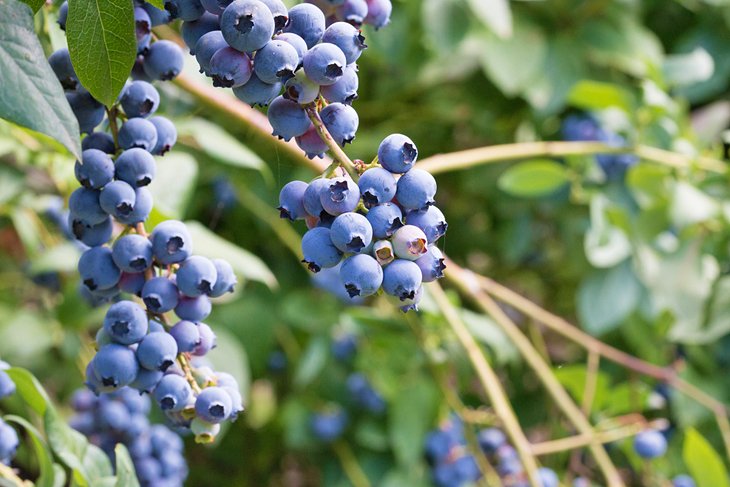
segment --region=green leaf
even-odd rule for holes
[[[6,370],[7,373],[16,385],[16,390],[24,402],[35,412],[40,416],[44,416],[48,408],[53,406],[51,401],[43,387],[33,374],[22,368],[13,367]]]
[[[594,267],[603,268],[614,267],[631,255],[631,245],[625,233],[619,228],[610,223],[607,214],[611,208],[611,201],[604,195],[598,192],[591,200],[590,205],[591,225],[589,231],[585,233],[584,245],[585,253],[588,260]]]
[[[129,0],[69,0],[69,7],[66,31],[71,59],[80,82],[99,102],[110,107],[116,100],[128,77],[136,58],[137,50],[133,9],[133,3]]]
[[[567,167],[548,159],[539,159],[516,164],[505,171],[500,177],[498,181],[499,188],[512,195],[522,197],[535,197],[544,196],[552,193],[570,181],[570,177]]]
[[[28,433],[31,438],[38,462],[39,466],[40,474],[38,478],[35,482],[35,487],[54,487],[57,482],[55,478],[55,470],[51,452],[44,440],[40,432],[24,418],[12,415],[4,416],[5,422],[15,423],[23,427]]]
[[[328,355],[328,341],[323,337],[316,337],[311,340],[302,355],[297,365],[297,369],[294,376],[294,384],[299,387],[303,387],[312,382],[323,369],[326,364]]]
[[[513,35],[511,9],[507,0],[466,0],[475,16],[486,26],[501,38],[509,38]]]
[[[691,85],[705,81],[712,77],[715,68],[712,56],[703,47],[697,47],[691,53],[685,54],[678,54],[669,56],[665,59],[662,69],[667,83],[674,86],[686,86]]]
[[[221,258],[227,260],[236,272],[246,278],[264,283],[271,289],[278,287],[276,278],[263,261],[253,254],[222,238],[211,231],[198,222],[189,220],[186,224],[191,235],[198,254],[211,258]]]
[[[119,442],[114,449],[116,461],[116,473],[117,477],[115,487],[139,487],[139,483],[137,477],[133,462],[126,447]]]
[[[25,3],[34,11],[32,12],[36,12],[46,3],[45,0],[22,0],[24,4]]]
[[[587,370],[585,365],[579,364],[571,364],[569,365],[561,366],[553,369],[553,372],[558,380],[573,396],[578,403],[582,403],[585,391],[587,376]],[[605,373],[598,371],[595,378],[596,382],[595,396],[592,405],[592,410],[601,410],[604,403],[609,396],[610,384],[610,377]]]
[[[584,280],[579,288],[577,309],[580,320],[585,330],[594,335],[601,335],[618,327],[638,305],[642,294],[642,289],[628,261],[613,268],[598,270]]]
[[[421,457],[423,441],[428,431],[432,427],[437,412],[439,397],[439,392],[431,381],[423,377],[419,377],[414,380],[404,380],[401,389],[392,402],[392,406],[388,411],[389,432],[391,444],[397,460],[404,466],[413,466],[418,463]]]
[[[573,87],[568,96],[568,102],[573,106],[587,110],[599,110],[611,107],[617,107],[630,114],[634,110],[635,100],[632,94],[624,88],[620,86],[608,83],[589,80],[582,80]]]
[[[79,257],[79,248],[73,243],[69,242],[65,242],[45,250],[36,258],[32,260],[29,270],[30,273],[35,274],[47,272],[70,272],[76,270]]]
[[[683,459],[692,477],[695,481],[698,487],[729,487],[728,474],[721,458],[704,437],[693,428],[688,428],[685,432],[685,437],[683,447]]]
[[[62,88],[51,68],[45,60],[45,54],[35,33],[32,13],[28,6],[16,0],[1,0],[0,5],[0,82],[0,117],[16,124],[47,135],[59,141],[76,157],[80,157],[81,150],[78,123],[66,99]],[[22,103],[18,103],[20,94],[22,94]]]
[[[215,327],[214,331],[217,337],[217,346],[206,355],[216,370],[224,370],[234,376],[239,386],[244,400],[244,405],[247,401],[251,380],[251,375],[248,357],[238,338],[228,331],[219,327]]]
[[[156,175],[149,187],[154,199],[156,208],[170,218],[179,219],[183,218],[186,209],[195,189],[198,173],[198,164],[192,156],[183,152],[172,152],[157,158]],[[170,192],[171,187],[176,189]]]
[[[670,212],[670,216],[673,224],[680,229],[687,226],[707,221],[716,217],[720,212],[720,203],[704,192],[688,183],[680,181],[676,183],[671,199]]]
[[[148,3],[155,7],[159,9],[164,10],[164,0],[147,0],[147,4]]]

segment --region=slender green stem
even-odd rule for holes
[[[107,117],[109,122],[110,131],[111,131],[115,148],[119,148],[118,139],[118,132],[119,130],[117,122],[117,110],[116,106],[111,108],[105,108],[107,113]]]
[[[362,469],[348,444],[340,440],[339,440],[332,444],[332,447],[340,462],[348,478],[354,487],[370,487],[371,484],[367,476]]]
[[[317,110],[316,102],[305,106],[305,111],[313,124],[320,138],[327,146],[337,162],[344,168],[354,181],[358,181],[359,177],[355,165],[333,138],[324,124]]]
[[[479,378],[490,401],[506,432],[516,449],[529,480],[531,486],[540,487],[540,482],[537,475],[538,465],[536,459],[532,453],[530,444],[522,429],[496,373],[490,365],[476,341],[438,283],[434,282],[429,287],[430,293],[434,298],[449,325],[466,352]]]

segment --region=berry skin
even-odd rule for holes
[[[151,393],[163,377],[164,373],[160,371],[154,371],[140,368],[134,381],[128,386],[141,392]]]
[[[144,52],[149,46],[151,38],[151,20],[148,13],[142,7],[135,7],[134,10],[135,32],[137,44],[137,52],[140,53]]]
[[[259,50],[256,53],[253,64],[254,71],[258,78],[264,82],[271,84],[281,81],[285,81],[294,76],[294,72],[298,66],[299,58],[297,51],[291,44],[281,40],[272,40]]]
[[[213,85],[217,87],[233,88],[244,85],[251,77],[253,72],[251,59],[247,54],[230,47],[225,47],[215,52],[210,61],[209,74],[213,81]]]
[[[313,159],[316,157],[323,158],[328,148],[317,132],[316,128],[312,125],[304,134],[295,138],[297,144],[305,153],[308,158]]]
[[[83,187],[90,189],[100,189],[113,180],[114,174],[114,163],[107,153],[97,149],[92,148],[90,149],[85,149],[82,154],[82,161],[76,161],[74,169],[76,178]],[[96,134],[107,135],[99,132],[85,138],[84,141]]]
[[[233,0],[200,0],[200,2],[207,12],[216,16],[221,15],[225,9]]]
[[[7,465],[14,456],[19,445],[19,439],[15,430],[15,429],[2,420],[0,420],[0,460]]]
[[[329,179],[329,186],[324,189],[320,194],[320,202],[324,210],[331,215],[335,216],[354,211],[356,209],[360,199],[360,192],[358,186],[350,178],[343,177]]]
[[[164,5],[165,9],[169,14],[172,19],[180,19],[187,22],[190,21],[194,21],[198,19],[203,15],[205,11],[199,0],[164,0]]]
[[[260,106],[264,107],[269,105],[279,94],[283,85],[279,82],[272,84],[263,83],[254,72],[248,82],[238,87],[233,88],[233,92],[236,97],[242,101],[252,106]]]
[[[395,203],[383,203],[371,208],[366,217],[371,224],[374,237],[378,239],[385,239],[391,237],[397,230],[403,226],[403,218],[401,210]]]
[[[174,338],[169,334],[165,332],[159,332],[146,335],[139,344],[136,352],[136,356],[141,366],[148,370],[158,370],[163,372],[174,363],[178,353],[177,344]]]
[[[195,297],[210,293],[217,279],[217,272],[215,267],[209,259],[201,256],[192,256],[182,263],[176,275],[176,281],[178,289],[185,295],[189,297]]]
[[[365,376],[360,373],[353,373],[346,379],[346,385],[350,394],[358,405],[369,412],[378,414],[384,412],[386,405],[385,401],[379,393],[375,391]]]
[[[210,60],[217,51],[228,46],[220,30],[215,30],[202,35],[195,46],[195,53],[196,59],[200,67],[200,72],[210,76]]]
[[[16,392],[16,385],[10,377],[4,370],[0,370],[0,399],[8,397]]]
[[[151,20],[151,24],[153,27],[169,23],[172,20],[169,13],[165,10],[158,9],[145,1],[142,6],[148,14]]]
[[[653,459],[664,455],[667,449],[667,441],[663,434],[656,430],[646,430],[636,435],[633,443],[634,449],[639,456],[646,459]]]
[[[444,263],[444,258],[442,252],[435,246],[428,246],[428,252],[415,261],[422,273],[422,282],[431,282],[443,277],[443,272],[446,267]]]
[[[181,262],[187,259],[192,254],[192,238],[183,222],[172,220],[167,220],[157,225],[150,236],[150,239],[153,245],[153,253],[157,261],[165,265]]]
[[[437,189],[437,185],[435,180],[431,174],[426,171],[419,169],[412,169],[405,174],[398,180],[397,187],[396,197],[400,205],[405,208],[415,210],[423,210],[434,204],[434,199]]]
[[[357,338],[354,334],[346,333],[337,337],[332,341],[331,350],[333,356],[340,362],[347,362],[353,357],[357,350]]]
[[[126,150],[117,158],[116,165],[116,178],[127,183],[133,187],[138,187],[147,186],[155,176],[156,168],[154,157],[150,153],[143,149],[139,148],[131,148]]]
[[[283,29],[286,24],[288,20],[288,10],[285,4],[280,0],[261,0],[261,2],[265,4],[272,14],[274,18],[275,32],[279,32]]]
[[[148,320],[145,311],[138,305],[131,301],[120,301],[115,303],[108,309],[104,319],[103,328],[108,335],[116,342],[123,345],[130,345],[138,342],[146,335],[148,328]]]
[[[59,8],[58,13],[58,17],[57,22],[60,28],[65,31],[66,24],[68,13],[68,2],[64,1]]]
[[[107,217],[103,222],[96,225],[89,224],[82,219],[78,219],[69,214],[68,225],[74,237],[86,245],[93,247],[102,245],[110,239],[113,231],[113,226],[111,217]]]
[[[154,313],[164,313],[175,308],[179,302],[177,286],[170,280],[165,277],[160,276],[147,280],[142,289],[141,296],[145,304],[150,311]]]
[[[125,114],[130,118],[139,117],[146,117],[154,113],[159,106],[160,97],[158,91],[149,83],[145,81],[133,81],[127,85],[123,91],[120,101]]]
[[[207,296],[203,295],[195,298],[185,297],[180,297],[178,304],[175,308],[175,312],[178,317],[183,320],[198,322],[203,320],[210,314],[212,307],[210,300]]]
[[[216,347],[216,336],[210,327],[204,323],[197,324],[200,340],[194,349],[192,354],[196,356],[204,356],[211,350]]]
[[[160,407],[165,412],[178,412],[184,409],[192,395],[192,391],[186,379],[180,376],[173,374],[169,374],[163,376],[153,391],[153,397]]]
[[[399,258],[414,261],[418,259],[427,253],[427,240],[423,231],[412,225],[405,225],[397,230],[393,235],[392,242],[395,255]]]
[[[131,383],[137,374],[139,368],[135,353],[129,348],[125,346],[117,344],[109,344],[101,347],[91,362],[93,373],[102,386],[115,389],[123,387]]]
[[[198,327],[195,323],[189,321],[181,320],[171,328],[169,333],[175,340],[180,353],[192,352],[200,342],[200,335]]]
[[[156,116],[149,119],[156,131],[157,137],[156,143],[150,152],[155,155],[163,155],[167,152],[174,146],[177,140],[177,132],[175,126],[168,118],[160,116]]]
[[[317,7],[313,5],[304,3],[296,5],[289,10],[289,20],[287,24],[284,28],[284,32],[296,34],[303,38],[309,50],[320,41],[325,30],[325,17],[323,12]]]
[[[340,251],[350,253],[359,253],[367,251],[372,242],[372,228],[366,217],[357,213],[349,212],[338,216],[332,223],[330,235],[332,242]]]
[[[343,284],[350,297],[358,296],[363,297],[375,294],[380,287],[383,281],[383,270],[376,260],[368,255],[362,254],[350,256],[344,260],[340,269],[340,276]]]
[[[358,97],[357,91],[359,87],[359,81],[357,67],[354,63],[345,67],[342,77],[334,84],[321,87],[321,94],[326,100],[332,103],[342,103],[350,106]]]
[[[307,213],[312,216],[319,217],[324,211],[320,198],[321,193],[326,190],[331,183],[331,180],[326,178],[319,178],[312,181],[308,186],[304,193],[303,202],[304,208]]]
[[[169,81],[177,77],[182,70],[184,62],[183,53],[180,47],[176,44],[167,40],[158,40],[151,45],[148,51],[145,55],[144,64],[144,72],[151,78],[155,80]]]
[[[357,61],[365,48],[367,48],[364,37],[358,29],[352,25],[346,22],[335,22],[326,29],[323,35],[322,42],[333,44],[340,48],[345,55],[347,65],[351,64]]]
[[[368,9],[368,13],[364,20],[364,23],[370,24],[377,30],[386,26],[390,22],[390,18],[392,11],[392,4],[391,0],[367,0]]]
[[[362,24],[368,13],[368,6],[366,0],[345,0],[336,10],[337,17],[344,20],[349,23],[358,26]]]
[[[276,40],[281,40],[286,42],[293,46],[297,52],[298,56],[298,61],[297,66],[301,65],[304,54],[307,52],[308,48],[306,43],[302,37],[296,34],[288,32],[278,34],[273,38]]]
[[[300,104],[307,104],[316,100],[320,93],[320,86],[308,78],[304,70],[299,69],[296,74],[285,82],[285,92],[284,96],[289,99],[295,101]]]
[[[216,271],[216,279],[211,291],[207,294],[211,297],[219,297],[226,293],[233,292],[234,288],[238,281],[231,265],[226,260],[220,259],[213,259],[212,262]]]
[[[308,231],[303,237],[301,246],[304,258],[303,262],[307,263],[310,271],[317,273],[323,268],[328,268],[333,267],[339,263],[342,258],[342,253],[334,245],[330,237],[330,230],[322,227],[317,227]]]
[[[205,12],[198,21],[184,22],[181,28],[181,34],[186,45],[189,49],[191,55],[195,55],[196,53],[195,49],[198,41],[204,35],[209,32],[219,30],[219,23],[218,16]]]
[[[113,138],[111,135],[104,132],[93,132],[82,139],[82,150],[84,151],[92,149],[99,150],[107,154],[115,154],[115,147]],[[76,179],[79,179],[78,174]],[[82,154],[82,160],[83,158],[83,152]]]
[[[318,44],[311,48],[305,54],[302,61],[304,70],[308,78],[320,85],[330,85],[335,83],[342,77],[344,69],[347,64],[345,55],[340,48],[333,44],[326,43]]]
[[[355,137],[359,124],[359,118],[355,109],[348,105],[337,103],[331,103],[320,112],[322,120],[332,136],[337,143],[342,146],[353,141]]]
[[[64,90],[71,91],[76,90],[80,85],[71,61],[69,52],[67,48],[61,48],[52,53],[48,58],[48,62],[57,78],[60,82]]]
[[[696,487],[696,484],[692,478],[693,477],[683,474],[677,476],[672,479],[673,487]]]
[[[477,439],[480,447],[486,454],[491,454],[497,451],[502,445],[506,444],[506,436],[502,431],[496,428],[487,428],[479,431]]]
[[[267,6],[258,0],[235,0],[225,9],[220,18],[221,31],[228,44],[233,48],[242,52],[253,52],[263,47],[271,38],[274,33],[275,27],[273,15]]]
[[[322,441],[327,442],[331,442],[341,436],[345,429],[348,423],[348,418],[346,412],[340,408],[335,409],[335,410],[313,414],[310,420],[310,428],[315,436]]]
[[[540,467],[537,472],[539,478],[541,482],[543,487],[559,487],[559,480],[557,474],[551,469],[544,467]]]
[[[130,273],[122,272],[118,285],[120,290],[127,293],[139,296],[141,295],[141,291],[143,287],[145,282],[145,278],[143,273]]]
[[[294,137],[300,136],[306,132],[312,124],[304,109],[296,102],[286,99],[282,96],[279,96],[271,102],[267,113],[269,121],[273,128],[273,135],[288,141]]]
[[[130,225],[145,221],[148,217],[152,209],[153,203],[152,193],[145,187],[141,187],[139,188],[135,188],[135,201],[133,211],[127,215],[116,215],[119,222],[123,224]]]
[[[288,183],[280,190],[279,200],[280,206],[277,208],[280,212],[280,217],[294,221],[306,218],[306,212],[303,203],[304,194],[308,186],[305,182],[296,180]]]
[[[121,272],[112,259],[112,251],[107,247],[92,247],[84,252],[81,256],[78,263],[78,271],[85,286],[92,291],[109,289],[115,286],[118,282],[121,275]]]
[[[401,259],[396,259],[383,270],[383,289],[388,294],[397,297],[402,301],[415,298],[416,293],[422,282],[422,277],[420,268],[412,261]]]
[[[101,223],[106,220],[107,214],[100,205],[100,191],[94,190],[81,187],[74,190],[69,199],[69,209],[70,213],[74,218],[83,220],[86,224],[95,225]]]
[[[91,96],[92,95],[84,90],[80,92],[67,92],[66,95],[67,100],[77,120],[79,127],[81,133],[91,133],[103,120],[105,116],[105,109],[103,105]]]
[[[423,230],[426,235],[429,244],[433,244],[447,232],[448,225],[444,216],[440,209],[433,205],[424,210],[416,210],[408,213],[406,220],[409,225],[413,225]]]
[[[230,396],[222,387],[207,387],[201,391],[195,402],[195,411],[197,416],[203,420],[210,423],[220,423],[229,417],[232,411],[232,401]]]
[[[118,137],[119,145],[124,149],[137,148],[141,148],[150,153],[157,143],[157,132],[155,126],[148,120],[141,118],[132,118],[123,124],[119,132]]]
[[[391,201],[395,195],[397,187],[395,178],[390,172],[378,167],[374,167],[367,170],[362,174],[358,182],[364,205],[369,209],[379,204]]]
[[[406,173],[412,168],[416,161],[418,156],[418,151],[411,139],[404,135],[400,134],[392,134],[385,138],[381,143],[378,150],[378,159],[383,168],[393,173],[400,174]]]

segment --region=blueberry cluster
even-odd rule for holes
[[[188,469],[183,453],[183,442],[177,434],[163,425],[151,425],[148,418],[150,407],[149,397],[141,395],[127,388],[115,392],[97,397],[87,389],[78,389],[72,397],[71,404],[76,414],[70,420],[70,426],[88,437],[89,441],[98,446],[114,461],[114,447],[119,443],[125,445],[131,455],[141,487],[181,487],[188,474]]]
[[[418,154],[415,144],[406,135],[392,134],[380,143],[377,160],[369,165],[359,164],[360,177],[357,183],[347,175],[339,177],[321,177],[311,182],[293,181],[284,186],[280,194],[280,216],[292,220],[306,220],[309,230],[302,239],[303,262],[315,273],[325,269],[332,269],[339,274],[340,285],[352,299],[373,295],[382,288],[385,293],[398,299],[403,310],[416,309],[422,295],[422,283],[433,281],[443,276],[444,258],[436,243],[446,233],[447,223],[443,214],[434,204],[437,187],[435,179],[428,172],[414,167]]]
[[[574,115],[565,118],[562,127],[563,138],[568,141],[590,141],[603,142],[609,145],[620,147],[626,145],[626,140],[623,136],[602,127],[595,117],[586,114]],[[595,157],[598,164],[604,173],[607,180],[611,181],[622,180],[625,174],[626,170],[638,162],[638,158],[631,154],[600,154]]]
[[[17,433],[14,428],[0,418],[0,461],[4,464],[9,465],[12,460],[15,456],[19,443],[19,439]],[[11,366],[5,362],[0,360],[0,400],[14,394],[17,387],[5,370]]]
[[[425,455],[432,468],[432,481],[438,487],[461,487],[476,482],[482,475],[475,457],[467,451],[462,421],[457,417],[452,415],[447,421],[438,428],[430,432],[425,439],[424,447]]]

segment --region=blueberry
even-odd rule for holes
[[[200,335],[198,327],[195,323],[189,321],[181,320],[172,327],[169,334],[174,338],[177,344],[179,353],[192,352],[200,342]]]
[[[182,263],[176,274],[177,280],[177,287],[183,294],[189,297],[195,297],[210,293],[216,281],[217,275],[216,268],[210,260],[201,256],[191,256]]]
[[[213,80],[213,85],[219,87],[233,88],[244,85],[251,77],[252,73],[252,65],[250,57],[247,54],[230,47],[225,47],[215,52],[210,61],[209,75]]]
[[[588,115],[574,115],[567,116],[563,121],[561,130],[564,140],[571,141],[598,141],[606,139],[606,135],[596,119]]]
[[[277,373],[283,372],[286,369],[288,361],[286,355],[283,351],[279,350],[275,350],[268,356],[267,363],[267,368],[271,371]]]
[[[99,150],[107,154],[114,154],[116,150],[113,138],[110,134],[104,132],[100,132],[92,132],[82,139],[82,150],[85,151],[91,149]]]
[[[434,484],[438,487],[461,487],[461,482],[456,472],[454,463],[443,463],[435,466],[432,472],[432,479]]]
[[[158,40],[152,44],[145,56],[144,63],[144,69],[146,74],[152,79],[166,81],[174,79],[182,71],[184,62],[182,49],[176,44],[167,40]]]
[[[107,311],[103,324],[105,332],[116,342],[123,345],[130,345],[138,342],[146,335],[148,328],[148,321],[146,313],[140,306],[133,302],[129,301],[119,301],[111,306]]]
[[[118,140],[122,149],[141,148],[149,152],[156,146],[157,140],[157,134],[155,126],[148,120],[141,118],[132,118],[125,122],[119,131]]]
[[[177,344],[175,340],[169,333],[162,332],[152,333],[145,336],[140,342],[136,352],[136,356],[141,366],[148,370],[155,370],[164,371],[174,363],[178,353]]]
[[[299,64],[299,57],[295,48],[290,44],[282,40],[272,40],[256,52],[253,65],[255,72],[259,79],[267,83],[272,84],[278,81],[285,81],[294,76],[294,72]]]
[[[328,147],[319,135],[315,127],[313,125],[303,134],[295,138],[297,144],[305,153],[308,158],[313,159],[316,157],[323,158]]]
[[[350,105],[358,96],[357,91],[359,87],[359,82],[357,66],[352,64],[345,67],[342,77],[334,84],[321,87],[321,94],[326,100],[332,103],[340,103]]]
[[[308,78],[320,85],[332,85],[340,79],[347,64],[345,55],[340,48],[333,44],[323,43],[311,47],[303,57],[302,61],[304,70]]]
[[[402,301],[414,298],[418,289],[422,282],[422,277],[420,268],[412,261],[401,259],[396,259],[383,270],[383,289],[388,294],[397,297]]]
[[[119,214],[116,216],[120,223],[128,225],[133,225],[145,221],[148,217],[152,209],[153,203],[152,193],[145,187],[139,187],[134,189],[135,193],[135,200],[134,207],[130,213],[125,215]]]
[[[537,471],[538,476],[543,487],[559,487],[559,479],[556,473],[552,469],[544,467],[540,467]]]
[[[165,10],[161,10],[146,2],[142,2],[142,8],[144,8],[151,20],[151,24],[153,27],[166,24],[170,22],[171,20],[170,14]]]
[[[4,370],[0,370],[0,399],[5,398],[13,394],[16,389],[16,385],[10,377]]]
[[[653,459],[664,455],[667,449],[667,441],[663,434],[656,430],[646,430],[636,435],[633,443],[634,449],[639,456],[646,459]]]
[[[288,141],[293,137],[301,136],[309,129],[312,124],[305,110],[297,103],[287,99],[282,96],[279,96],[270,103],[267,114],[270,122],[273,128],[273,135]]]
[[[80,85],[79,81],[72,64],[69,52],[67,48],[61,48],[52,53],[47,60],[64,90],[73,91],[77,89]]]
[[[100,205],[100,191],[81,187],[74,190],[69,199],[69,210],[71,215],[76,219],[80,219],[88,224],[93,225],[99,224],[106,220],[107,214]]]
[[[163,155],[170,150],[175,144],[177,140],[177,132],[175,126],[168,118],[160,116],[150,117],[149,122],[154,126],[157,137],[155,144],[150,151],[152,154],[159,155]]]
[[[337,8],[336,13],[337,17],[347,22],[356,26],[360,26],[364,21],[368,13],[368,3],[364,0],[346,0]]]
[[[99,409],[96,416],[99,418],[99,426],[103,429],[109,429],[119,431],[125,430],[130,420],[130,414],[126,407],[121,402],[115,401],[106,401],[99,404]]]
[[[212,423],[219,423],[226,419],[230,416],[232,409],[232,403],[230,395],[222,388],[213,386],[203,389],[196,399],[195,404],[196,415],[203,420]]]
[[[64,1],[59,8],[57,16],[57,22],[60,28],[65,31],[68,13],[68,2]]]
[[[434,463],[439,463],[448,457],[452,449],[456,445],[450,435],[441,430],[434,430],[427,435],[424,442],[424,450],[427,458]]]
[[[340,276],[343,284],[350,297],[358,296],[363,297],[375,294],[380,287],[383,281],[383,270],[376,260],[368,255],[360,254],[349,257],[343,261],[340,271]]]
[[[367,208],[371,208],[377,205],[391,201],[395,195],[397,187],[395,178],[390,172],[381,168],[375,167],[367,170],[362,174],[358,183],[364,204]]]
[[[205,10],[199,0],[164,0],[164,7],[172,19],[180,19],[184,21],[193,21],[199,19],[204,14]]]
[[[141,273],[152,265],[152,244],[148,239],[136,234],[129,234],[119,238],[114,242],[112,256],[116,265],[123,271],[130,273]]]
[[[228,46],[220,30],[215,30],[202,35],[195,46],[195,53],[196,59],[200,67],[200,72],[210,76],[210,60],[217,51]]]
[[[150,311],[154,313],[164,313],[175,308],[179,302],[178,295],[178,288],[169,278],[159,276],[148,280],[144,285],[142,289],[141,296],[145,304]]]
[[[14,457],[19,444],[19,439],[15,429],[2,420],[0,418],[0,460],[7,464]]]
[[[333,138],[338,144],[342,146],[353,141],[359,125],[359,119],[356,111],[351,106],[339,103],[331,103],[323,109],[320,113],[323,122]]]
[[[134,379],[139,368],[135,353],[129,348],[125,346],[117,344],[109,344],[101,347],[91,362],[94,375],[103,387],[117,389],[125,386],[131,383]]]
[[[317,7],[313,5],[304,3],[296,5],[289,10],[289,18],[288,22],[284,28],[284,32],[297,34],[305,41],[308,49],[312,48],[320,41],[325,30],[325,17],[322,11]]]
[[[297,66],[300,66],[302,62],[304,54],[307,52],[308,48],[306,43],[302,37],[296,34],[289,32],[285,32],[276,35],[273,39],[284,41],[290,44],[296,50],[298,55],[298,59]]]
[[[133,65],[130,75],[133,81],[140,81],[151,82],[152,80],[144,71],[144,55],[138,55]]]
[[[128,184],[123,181],[116,180],[106,185],[99,198],[100,204],[104,211],[116,218],[122,218],[132,213],[136,200],[136,194],[134,189]]]
[[[326,442],[332,442],[342,435],[348,423],[348,418],[345,411],[338,407],[332,410],[313,414],[310,419],[310,427],[314,435],[320,440]]]
[[[150,239],[153,245],[153,253],[156,259],[162,264],[166,265],[181,262],[188,258],[192,252],[192,239],[184,223],[174,220],[167,220],[157,225],[150,236]]]
[[[374,237],[380,239],[390,238],[397,230],[403,226],[402,213],[399,207],[393,203],[383,203],[371,208],[367,215],[367,219],[372,225]]]
[[[145,282],[145,278],[143,273],[132,273],[122,272],[120,279],[118,284],[120,291],[135,295],[140,296],[143,286]]]
[[[271,38],[274,33],[275,27],[274,17],[268,7],[263,3],[257,0],[235,0],[225,9],[220,18],[221,30],[228,44],[236,50],[244,52],[253,52],[263,47]]]
[[[304,208],[303,201],[304,194],[308,186],[305,182],[296,180],[288,183],[284,186],[280,192],[279,199],[279,205],[280,217],[288,219],[292,221],[304,219],[306,216],[306,212]]]
[[[107,247],[92,247],[84,252],[81,256],[78,263],[78,270],[83,283],[90,291],[105,290],[112,288],[117,284],[121,275],[121,271],[114,263],[111,249]]]
[[[425,255],[428,251],[427,246],[427,241],[426,236],[422,230],[412,225],[405,225],[394,232],[392,240],[393,247],[395,254],[398,258],[414,261]]]
[[[129,118],[140,117],[147,117],[156,111],[159,105],[160,98],[157,90],[149,83],[145,81],[132,81],[123,90],[120,100],[121,105],[125,113]]]
[[[357,213],[351,212],[339,215],[332,224],[330,236],[333,244],[342,252],[353,253],[358,253],[367,251],[372,241],[373,234],[372,227],[366,217]]]
[[[392,134],[385,138],[381,143],[378,150],[378,159],[383,168],[393,173],[400,174],[408,172],[416,162],[418,155],[418,151],[414,143],[407,136],[400,134]]]
[[[382,397],[371,385],[365,376],[359,373],[353,373],[347,378],[346,385],[354,401],[362,408],[372,413],[378,414],[383,412],[386,407],[385,401]]]
[[[329,179],[329,184],[320,194],[320,201],[325,211],[331,215],[335,216],[354,211],[357,207],[360,200],[360,192],[358,186],[350,178],[343,177]]]
[[[421,270],[423,282],[430,282],[443,277],[443,273],[446,267],[445,260],[441,251],[435,246],[429,246],[427,253],[415,261]]]
[[[234,420],[237,418],[238,414],[244,410],[243,401],[241,394],[237,385],[234,387],[223,387],[224,391],[228,394],[231,400],[232,406],[231,412],[228,419]]]
[[[84,90],[80,92],[66,92],[66,98],[77,120],[79,127],[81,133],[91,133],[103,120],[105,116],[105,107],[99,102],[88,92]]]
[[[76,178],[82,186],[92,189],[100,189],[113,180],[115,168],[114,163],[107,153],[97,149],[85,149],[82,154],[82,158],[81,162],[77,161],[74,168]],[[92,136],[90,135],[85,140]]]
[[[200,340],[194,349],[192,354],[196,356],[204,356],[211,350],[216,347],[216,336],[210,327],[204,323],[199,323],[197,324]]]
[[[211,14],[216,16],[220,16],[228,5],[232,4],[232,0],[200,0],[203,7]]]
[[[279,81],[272,84],[265,83],[258,78],[254,72],[248,81],[244,84],[238,87],[233,88],[233,92],[236,97],[242,101],[252,106],[267,106],[281,93],[282,85]]]
[[[286,6],[282,0],[261,0],[269,9],[274,18],[275,32],[279,32],[283,29],[286,24],[288,20],[288,10]]]
[[[426,235],[429,244],[433,244],[447,232],[448,225],[442,212],[435,206],[431,205],[425,210],[420,210],[412,211],[407,214],[406,222],[410,225],[414,225],[423,230]]]
[[[673,487],[696,487],[696,483],[694,481],[690,476],[683,474],[676,476],[672,479]]]
[[[331,180],[326,178],[319,178],[312,181],[304,192],[303,203],[304,208],[307,213],[312,216],[319,217],[324,210],[320,198],[321,193],[326,190],[331,183]]]
[[[206,294],[195,298],[187,297],[181,297],[175,309],[176,315],[181,319],[197,322],[203,320],[210,314],[212,306],[210,300]]]
[[[323,268],[327,268],[334,267],[342,258],[342,253],[334,245],[330,237],[330,229],[318,227],[310,230],[303,236],[301,245],[304,258],[302,261],[308,264],[308,268],[313,272],[318,272]]]
[[[306,104],[314,102],[318,97],[320,93],[320,86],[309,79],[304,71],[300,69],[296,73],[296,74],[285,82],[285,91],[284,96],[289,99],[295,101],[300,104]]]
[[[140,7],[135,7],[134,10],[135,32],[137,44],[137,52],[140,53],[144,52],[149,46],[151,38],[151,20],[147,11]]]
[[[93,247],[99,246],[104,244],[111,238],[113,230],[113,226],[111,217],[107,217],[104,221],[96,225],[90,224],[81,219],[76,218],[69,213],[68,224],[75,238],[79,240],[84,244]]]
[[[371,25],[377,30],[386,26],[390,22],[390,18],[392,11],[392,4],[391,0],[367,0],[368,12],[364,20],[364,23]]]
[[[332,354],[339,362],[347,362],[354,356],[357,350],[357,338],[355,335],[348,333],[344,333],[335,338],[332,342],[331,349]]]
[[[352,25],[346,22],[337,22],[327,27],[323,35],[322,42],[337,45],[345,55],[347,65],[351,64],[357,61],[365,48],[367,48],[364,37],[358,29]]]
[[[405,174],[398,180],[397,187],[396,198],[401,206],[408,209],[419,210],[425,209],[434,204],[434,199],[437,189],[437,185],[435,180],[431,174],[426,171],[419,169],[412,169]]]
[[[211,291],[207,294],[211,297],[219,297],[227,293],[234,291],[234,287],[237,283],[237,278],[230,263],[222,259],[213,259],[212,262],[216,271],[216,279]]]
[[[178,412],[184,409],[192,395],[192,391],[187,381],[182,377],[173,374],[169,374],[163,376],[153,391],[153,396],[156,401],[162,410],[166,412]]]
[[[218,16],[206,12],[200,19],[189,22],[184,22],[181,28],[181,34],[185,43],[189,49],[191,55],[195,55],[196,53],[195,49],[200,38],[207,33],[214,31],[219,31],[219,20]]]

